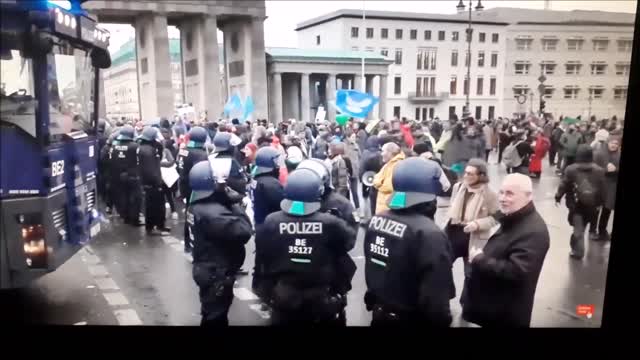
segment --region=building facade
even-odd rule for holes
[[[477,118],[486,119],[539,110],[540,100],[538,87],[541,71],[545,73],[544,89],[545,111],[555,114],[607,117],[615,115],[622,117],[625,109],[634,19],[633,14],[586,11],[561,11],[498,8],[474,13],[472,17],[471,56],[467,55],[467,41],[468,13],[449,15],[367,11],[364,26],[361,10],[340,10],[300,23],[297,27],[299,47],[307,49],[327,49],[360,50],[378,53],[393,61],[389,71],[388,103],[385,115],[389,118],[395,115],[423,120],[437,116],[443,119],[462,114],[467,87],[470,87],[470,113]],[[467,85],[467,61],[471,61],[470,80]]]

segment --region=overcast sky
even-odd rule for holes
[[[266,1],[266,11],[268,18],[265,22],[265,46],[270,47],[297,47],[296,24],[317,16],[340,9],[362,9],[364,1]],[[376,1],[368,0],[364,2],[365,9],[423,13],[455,14],[458,0],[432,1]],[[575,1],[557,1],[551,1],[551,10],[596,10],[635,13],[637,0]],[[115,50],[128,39],[133,37],[133,28],[128,25],[103,24],[111,33],[110,46],[111,51]],[[529,1],[481,1],[486,10],[495,7],[512,7],[538,9],[544,9],[544,1],[540,0]],[[169,27],[169,37],[178,37],[179,33],[176,28]],[[218,39],[222,43],[222,37],[220,31]],[[474,0],[474,6],[478,2]],[[464,0],[467,5],[468,0]]]

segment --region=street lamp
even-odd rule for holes
[[[463,110],[463,118],[470,116],[470,100],[469,102],[471,78],[470,76],[471,58],[471,51],[472,29],[472,0],[469,0],[469,12],[467,33],[468,51],[468,56],[469,60],[467,63],[467,70],[468,88],[466,93],[466,97],[465,106]],[[459,12],[465,11],[465,5],[463,1],[464,0],[460,0],[458,5],[456,7]],[[484,8],[481,3],[481,0],[478,0],[476,7],[475,6],[476,11],[482,11]]]
[[[592,101],[593,99],[591,94],[590,93],[588,100],[589,104],[588,113],[588,119],[590,122],[591,117],[592,105]]]

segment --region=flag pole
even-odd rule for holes
[[[365,67],[365,59],[364,57],[365,51],[362,51],[361,58],[361,79],[362,85],[361,83],[363,93],[366,93],[366,88]],[[362,22],[363,32],[366,38],[365,15],[365,0],[363,0],[362,5]]]

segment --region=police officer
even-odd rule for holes
[[[201,127],[195,127],[189,131],[189,141],[185,148],[179,150],[177,160],[177,170],[180,176],[179,181],[179,187],[180,193],[185,201],[187,209],[190,201],[191,191],[189,183],[189,175],[190,171],[195,164],[201,161],[207,160],[208,155],[205,149],[205,145],[207,138],[207,130]],[[192,250],[192,244],[188,232],[188,225],[185,221],[184,230],[184,251],[189,254]]]
[[[147,235],[168,235],[170,230],[165,226],[166,214],[163,189],[162,190],[163,181],[160,167],[163,154],[163,147],[158,129],[154,127],[146,127],[142,132],[139,140],[140,144],[138,148],[138,164],[139,174],[144,191],[145,199],[145,225]]]
[[[108,214],[112,214],[112,210],[114,205],[114,201],[112,195],[112,187],[113,189],[112,180],[112,167],[110,159],[110,154],[111,148],[117,136],[118,136],[121,129],[117,128],[109,135],[103,147],[100,147],[98,165],[98,180],[102,179],[102,186],[102,195],[106,207],[105,212]]]
[[[439,169],[435,163],[414,157],[399,162],[393,172],[392,182],[394,191],[388,205],[390,209],[370,219],[364,241],[365,261],[365,273],[367,288],[365,299],[366,309],[373,312],[371,326],[422,324],[437,327],[449,327],[452,318],[448,301],[456,295],[453,281],[449,243],[445,234],[427,215],[430,203],[434,200],[439,189]]]
[[[250,220],[240,204],[244,197],[226,185],[226,175],[230,170],[230,162],[210,157],[210,161],[202,161],[193,166],[189,175],[190,187],[193,192],[187,215],[189,230],[194,239],[193,258],[193,278],[199,288],[202,318],[201,325],[210,326],[228,326],[227,314],[233,299],[233,285],[235,281],[235,275],[245,260],[245,245],[252,236],[252,228]]]
[[[228,132],[217,132],[213,140],[215,151],[212,156],[218,159],[228,159],[231,163],[230,172],[228,176],[227,182],[229,186],[244,196],[246,194],[248,179],[243,167],[240,162],[237,161],[235,157],[235,146],[232,145],[233,139],[233,135]]]
[[[355,240],[345,222],[332,215],[321,212],[321,197],[324,188],[320,177],[310,169],[297,169],[289,175],[284,189],[286,198],[281,202],[281,210],[268,216],[262,226],[257,229],[256,240],[256,261],[262,264],[261,272],[261,292],[270,304],[273,310],[272,320],[275,325],[290,324],[326,324],[347,325],[343,316],[346,300],[346,293],[351,287],[351,279],[338,269],[339,265],[337,259],[348,256],[347,252],[353,248]]]
[[[258,150],[256,154],[255,165],[253,172],[254,179],[251,183],[251,198],[253,203],[254,223],[257,230],[260,227],[268,215],[275,212],[280,211],[280,204],[284,197],[284,191],[279,179],[279,160],[280,154],[274,147],[263,147]],[[255,270],[261,266],[256,260],[252,282],[252,287],[259,297],[264,297],[260,292],[260,271]]]
[[[121,128],[117,137],[110,150],[110,159],[112,186],[112,195],[117,211],[126,224],[137,226],[141,225],[139,216],[141,201],[141,191],[138,174],[137,163],[137,157],[138,143],[134,141],[135,130],[131,125],[126,125]]]

